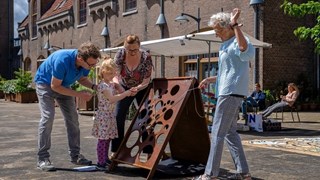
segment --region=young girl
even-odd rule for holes
[[[100,81],[97,87],[98,105],[98,109],[96,113],[96,117],[94,120],[92,131],[92,135],[98,139],[97,146],[97,156],[98,160],[97,165],[98,169],[102,170],[106,170],[107,166],[110,164],[110,160],[108,158],[108,154],[109,146],[111,139],[118,138],[118,133],[115,115],[115,102],[116,102],[132,94],[131,90],[125,91],[119,94],[116,94],[116,89],[117,89],[115,84],[112,80],[116,74],[116,65],[112,59],[104,58],[99,71],[98,77]]]

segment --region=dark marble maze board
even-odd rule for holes
[[[147,179],[151,179],[160,161],[170,158],[180,161],[199,163],[206,163],[209,152],[210,142],[200,91],[201,90],[197,88],[198,84],[195,78],[177,78],[167,79],[163,78],[155,79],[150,84],[148,88],[148,92],[140,106],[127,131],[124,139],[119,149],[111,166],[111,171],[116,163],[123,163],[151,170]]]

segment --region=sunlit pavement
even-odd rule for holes
[[[241,136],[253,179],[309,179],[319,179],[320,159],[319,145],[320,129],[320,112],[300,112],[301,123],[291,121],[291,113],[285,112],[281,131],[260,132],[240,132]],[[44,172],[36,168],[37,136],[37,129],[40,116],[37,103],[25,104],[21,104],[13,102],[7,102],[2,99],[0,101],[0,180],[9,179],[98,179],[145,179],[149,171],[126,165],[121,164],[112,173],[96,172],[78,172],[66,171]],[[66,131],[62,117],[59,108],[56,108],[56,115],[52,135],[51,160],[56,167],[67,168],[77,167],[69,162]],[[91,136],[92,116],[84,115],[80,115],[79,118],[81,129],[81,153],[94,162],[96,161],[96,140]],[[225,146],[223,157],[221,164],[221,179],[225,179],[226,174],[234,171],[234,166],[227,148]],[[191,179],[194,174],[183,176],[166,176],[156,173],[153,179]],[[131,121],[127,121],[128,126]]]

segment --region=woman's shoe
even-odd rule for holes
[[[236,180],[251,180],[252,178],[251,179],[251,174],[249,173],[237,173],[233,174],[227,177],[227,179]]]
[[[212,177],[206,174],[204,174],[193,178],[192,180],[218,180],[218,178],[216,177]]]

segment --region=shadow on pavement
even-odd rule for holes
[[[252,131],[244,132],[239,132],[240,134],[244,134],[249,135],[263,137],[271,137],[275,136],[282,137],[280,136],[287,137],[293,136],[291,137],[297,136],[301,137],[316,136],[320,136],[320,130],[312,130],[306,129],[290,128],[285,127],[280,130],[282,131],[272,131],[256,132]]]

